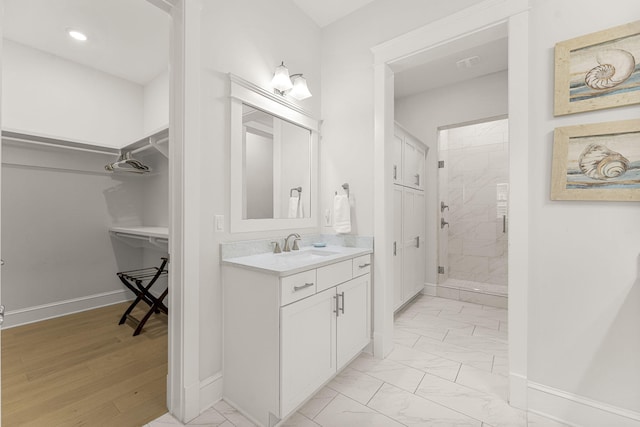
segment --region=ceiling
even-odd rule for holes
[[[506,24],[501,24],[474,33],[431,49],[420,52],[391,64],[394,74],[396,98],[407,96],[441,87],[446,86],[508,69],[508,47],[507,28]],[[471,67],[460,67],[456,64],[462,60],[475,57],[475,65]]]
[[[4,37],[14,41],[105,72],[142,85],[146,84],[167,68],[169,39],[169,17],[165,12],[144,0],[4,0]],[[396,83],[396,98],[444,86],[507,69],[506,25],[484,30],[434,49],[419,53],[392,64]],[[308,15],[322,28],[369,4],[372,0],[292,0],[302,11]],[[69,27],[85,31],[90,40],[82,43],[71,39],[66,32]],[[456,61],[478,55],[480,59],[476,66],[471,68],[457,68]],[[144,60],[139,59],[144,51]]]
[[[166,13],[144,0],[4,0],[3,36],[8,39],[105,72],[142,85],[146,84],[167,68],[169,45],[169,18]],[[85,32],[88,37],[88,42],[79,42],[72,39],[65,32],[69,27]],[[141,52],[144,52],[144,60],[141,60]]]
[[[293,0],[293,2],[321,28],[326,26],[336,21],[373,1],[373,0]]]

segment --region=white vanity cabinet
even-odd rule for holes
[[[224,332],[223,369],[224,399],[260,425],[270,426],[287,416],[318,390],[370,343],[371,329],[371,305],[370,254],[355,256],[286,276],[225,264],[223,268]]]

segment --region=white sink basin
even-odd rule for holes
[[[305,250],[293,251],[279,254],[274,256],[289,258],[294,257],[298,258],[301,257],[311,258],[318,257],[323,257],[340,254],[338,252],[323,250],[312,249],[310,250]]]

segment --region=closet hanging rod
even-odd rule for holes
[[[119,150],[115,148],[111,151],[101,150],[76,146],[43,141],[37,141],[24,138],[3,135],[2,140],[24,143],[27,143],[36,145],[53,147],[93,153],[111,155],[119,155]]]

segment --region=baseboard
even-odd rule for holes
[[[200,382],[200,412],[202,412],[209,408],[222,399],[223,391],[223,377],[221,372],[220,372]]]
[[[436,296],[437,294],[437,284],[427,283],[425,283],[424,288],[421,293],[424,295],[432,296]]]
[[[524,410],[528,408],[527,395],[528,385],[526,377],[522,375],[514,373],[509,373],[509,404],[513,407]]]
[[[124,290],[119,290],[67,300],[16,310],[6,312],[2,329],[5,329],[71,314],[98,308],[131,300],[133,295],[129,292]]]
[[[613,426],[620,427],[640,427],[640,413],[617,407],[537,383],[528,382],[528,406],[530,411],[556,420],[572,426],[589,427]]]

